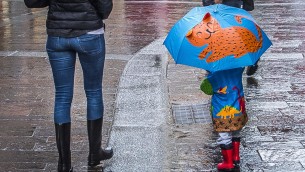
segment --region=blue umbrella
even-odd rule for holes
[[[201,68],[212,72],[253,65],[272,44],[268,37],[256,23],[252,16],[245,10],[220,4],[203,7],[195,7],[190,11],[174,25],[168,34],[164,42],[164,44],[177,64],[181,64]]]

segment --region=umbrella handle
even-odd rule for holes
[[[220,5],[216,5],[216,7],[214,11],[215,14],[218,10],[218,6]]]

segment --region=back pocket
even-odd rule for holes
[[[82,53],[86,53],[93,54],[100,53],[102,50],[102,42],[101,35],[97,34],[88,34],[78,37],[78,42]]]

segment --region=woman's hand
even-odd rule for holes
[[[219,4],[222,3],[222,0],[214,0],[215,4]]]

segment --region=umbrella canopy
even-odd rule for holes
[[[220,4],[203,7],[195,7],[190,11],[174,25],[168,34],[164,42],[164,44],[174,59],[176,63],[201,68],[212,72],[253,65],[272,44],[268,37],[256,23],[252,16],[246,11],[242,9],[228,6]]]

